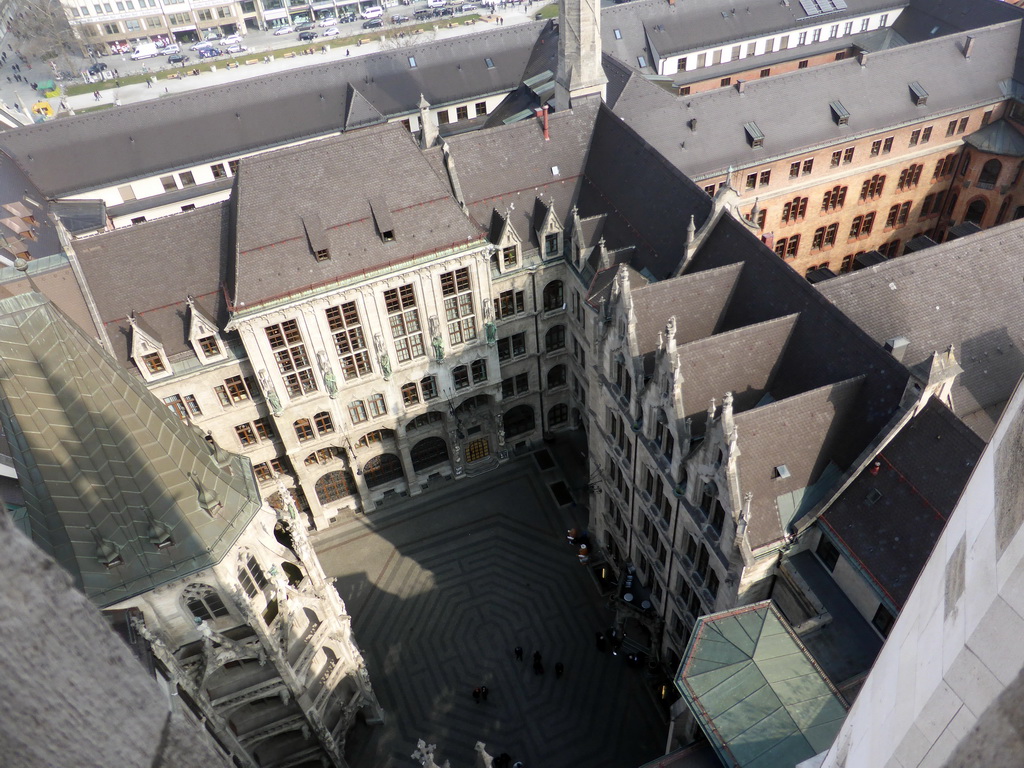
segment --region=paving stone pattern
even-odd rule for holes
[[[363,649],[375,688],[388,716],[386,724],[372,729],[359,725],[349,736],[347,756],[353,768],[394,768],[416,765],[409,757],[420,738],[437,745],[437,763],[450,760],[453,768],[476,766],[473,745],[481,739],[493,755],[507,752],[530,768],[633,768],[662,753],[668,726],[644,687],[640,672],[595,649],[595,632],[607,627],[612,619],[587,568],[581,565],[565,538],[565,529],[585,524],[585,510],[573,506],[559,507],[548,486],[560,479],[557,469],[542,472],[530,456],[480,477],[449,483],[445,489],[336,524],[316,538],[316,549],[352,613],[356,638]],[[534,675],[531,660],[535,650],[542,652],[545,674]],[[490,690],[487,703],[475,703],[471,691],[484,684]],[[553,667],[558,660],[565,664],[565,677],[556,680]],[[524,647],[524,661],[518,664],[512,655],[515,645]]]

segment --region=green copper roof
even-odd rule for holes
[[[731,768],[788,768],[829,748],[846,717],[847,705],[770,601],[699,618],[675,681],[676,685],[725,765]]]
[[[187,425],[41,295],[30,293],[0,300],[0,419],[10,443],[27,510],[21,522],[36,543],[71,573],[79,587],[102,608],[219,562],[259,509],[262,502],[247,458],[224,454],[219,467],[199,431]],[[200,506],[200,485],[204,490],[210,512]],[[170,533],[172,543],[162,549],[155,545]],[[119,563],[107,568],[100,555]]]

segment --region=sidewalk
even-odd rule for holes
[[[157,80],[153,87],[148,87],[145,82],[100,91],[100,100],[88,93],[65,98],[71,110],[82,110],[104,105],[122,105],[146,101],[203,88],[223,85],[288,70],[317,65],[350,57],[366,56],[381,51],[381,45],[377,40],[358,46],[346,46],[318,40],[311,44],[318,52],[312,55],[301,55],[286,59],[278,56],[268,63],[263,60],[266,55],[275,55],[273,50],[254,49],[239,55],[238,60],[242,62],[252,59],[259,59],[255,64],[242,64],[232,70],[218,62],[216,71],[204,72],[197,76],[187,76],[176,79],[167,79],[163,73],[156,73]],[[450,28],[438,27],[433,40],[442,40],[486,31],[496,26],[497,16],[487,17],[473,25]],[[18,103],[11,93],[19,94],[26,109],[35,101],[34,92],[26,85],[16,83],[12,86],[0,85],[0,99],[13,108]],[[501,12],[505,25],[528,23],[542,4],[534,3],[529,11],[525,4]],[[48,99],[54,109],[58,109],[60,98]],[[326,54],[319,52],[322,45],[329,46]],[[0,70],[0,75],[9,74]]]

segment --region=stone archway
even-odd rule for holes
[[[433,436],[419,441],[411,448],[410,455],[414,471],[419,472],[449,460],[449,453],[447,444],[441,437]]]
[[[536,425],[535,415],[532,406],[525,404],[521,404],[510,409],[504,416],[504,423],[507,437],[513,437],[528,433],[534,430]]]
[[[364,466],[362,471],[368,488],[374,488],[399,479],[404,479],[403,469],[399,457],[393,454],[386,453],[377,456],[369,460]]]

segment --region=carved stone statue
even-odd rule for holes
[[[444,344],[441,332],[440,322],[437,317],[433,316],[429,318],[429,324],[431,335],[431,344],[433,349],[434,357],[437,362],[443,361],[444,357]]]
[[[337,378],[331,367],[326,353],[322,351],[317,351],[317,358],[326,389],[331,399],[335,399],[338,392]]]
[[[260,383],[263,389],[265,398],[270,405],[275,416],[279,416],[282,411],[282,403],[274,387],[266,370],[261,370],[258,375]]]
[[[392,373],[392,369],[388,353],[382,336],[379,333],[374,335],[374,345],[378,355],[378,360],[384,380],[388,380]]]

